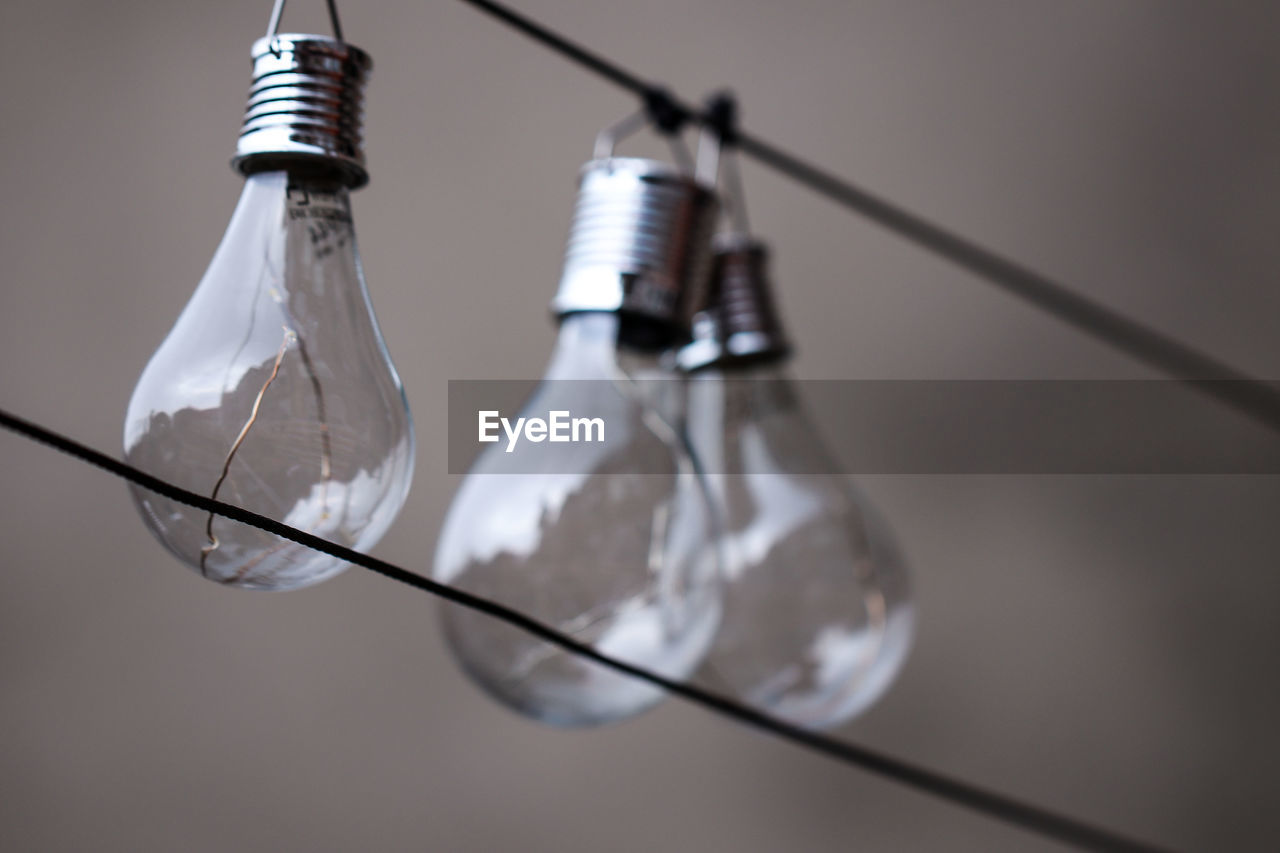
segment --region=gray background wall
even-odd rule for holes
[[[223,590],[178,567],[143,530],[120,482],[6,434],[0,436],[0,848],[8,850],[527,850],[531,851],[1048,850],[1055,846],[672,703],[628,724],[583,734],[545,730],[487,702],[446,659],[432,601],[361,571],[289,596]],[[692,95],[732,82],[752,129],[1260,375],[1277,376],[1280,249],[1280,24],[1266,3],[1116,2],[653,2],[616,4],[523,0],[522,8]],[[871,477],[862,482],[892,520],[914,563],[922,617],[916,650],[893,693],[840,736],[1184,850],[1267,850],[1280,832],[1276,673],[1280,483],[1273,477],[951,477]],[[248,78],[248,47],[267,21],[267,2],[6,2],[0,10],[0,259],[0,404],[114,453],[132,383],[199,280],[241,187],[228,168]],[[613,90],[454,2],[344,3],[347,36],[376,57],[367,113],[372,185],[356,198],[357,225],[375,303],[417,416],[420,450],[414,494],[377,554],[424,572],[456,478],[445,474],[445,380],[531,376],[553,342],[544,311],[557,275],[576,173],[596,130],[632,107]],[[784,308],[802,349],[796,373],[819,378],[1125,378],[1147,372],[780,179],[747,166],[752,217],[775,244]],[[285,29],[323,28],[322,4],[294,0]]]

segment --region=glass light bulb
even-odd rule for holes
[[[346,187],[325,178],[270,171],[250,175],[224,238],[195,293],[142,374],[129,403],[124,435],[125,454],[132,465],[187,489],[231,503],[356,549],[370,548],[387,530],[407,497],[415,457],[412,422],[402,388],[374,318],[358,256]],[[133,497],[148,527],[171,552],[208,579],[243,588],[282,590],[312,585],[345,569],[342,561],[133,487]]]
[[[769,714],[808,728],[829,728],[864,710],[886,690],[906,658],[915,624],[905,565],[887,527],[866,500],[842,476],[798,402],[792,385],[780,369],[763,365],[722,374],[713,370],[694,374],[690,383],[690,430],[696,452],[706,466],[708,483],[723,516],[724,608],[722,627],[701,673],[711,685]]]
[[[566,315],[548,373],[520,414],[544,417],[554,409],[600,417],[611,434],[608,444],[540,444],[536,473],[494,443],[482,453],[462,484],[446,517],[436,553],[435,578],[470,592],[502,602],[593,646],[599,651],[677,679],[692,674],[712,642],[719,614],[718,564],[712,515],[703,480],[696,472],[682,435],[663,418],[641,384],[656,361],[617,349],[620,317],[609,312]],[[525,715],[559,726],[588,726],[625,718],[649,708],[663,698],[660,690],[559,650],[496,620],[457,607],[444,607],[442,617],[448,642],[466,672],[492,696]],[[643,386],[676,386],[678,382],[647,383]]]

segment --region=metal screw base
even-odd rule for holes
[[[582,169],[576,209],[567,248],[564,269],[552,309],[557,315],[586,311],[622,312],[654,319],[678,327],[686,327],[700,298],[709,268],[710,242],[717,214],[717,201],[714,192],[668,164],[645,159],[609,157],[588,162]]]
[[[291,162],[312,161],[315,165],[335,167],[343,182],[353,189],[369,182],[364,160],[362,133],[363,90],[372,64],[370,57],[360,49],[336,39],[317,35],[281,34],[258,39],[252,47],[253,75],[244,121],[233,166],[244,174],[284,167]]]
[[[716,239],[711,279],[705,308],[696,315],[693,325],[693,341],[680,351],[677,361],[682,369],[691,371],[706,367],[778,361],[787,357],[791,350],[774,303],[768,272],[768,249],[762,242],[743,235],[725,234]]]

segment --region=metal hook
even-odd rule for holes
[[[737,233],[745,236],[750,233],[740,169],[740,162],[735,150],[737,133],[736,125],[737,107],[732,92],[723,92],[709,99],[702,120],[702,131],[699,138],[699,166],[698,177],[714,186],[722,186],[720,195],[731,226]],[[714,146],[703,144],[709,139],[715,140]]]
[[[595,142],[593,154],[595,159],[607,159],[613,157],[615,149],[618,143],[650,124],[650,114],[647,108],[642,108],[600,131]],[[668,139],[673,158],[684,173],[692,173],[694,168],[693,158],[682,137],[677,134],[669,134]]]
[[[750,234],[750,230],[740,170],[739,159],[731,149],[725,149],[722,159],[721,172],[723,188],[721,196],[726,212],[734,230],[744,236]]]
[[[595,141],[594,154],[594,159],[607,159],[614,156],[614,150],[618,142],[632,135],[649,122],[646,110],[642,109],[629,115],[600,131]]]
[[[694,160],[682,136],[677,133],[667,136],[673,157],[682,172],[688,174],[692,174],[695,168]]]
[[[697,159],[694,176],[697,181],[705,185],[714,187],[717,183],[721,156],[722,141],[719,135],[704,124],[699,136],[697,151]]]
[[[267,28],[266,37],[271,38],[277,34],[281,18],[283,13],[286,0],[275,0]],[[341,25],[336,6],[336,0],[326,0],[334,38],[338,41],[344,41]]]

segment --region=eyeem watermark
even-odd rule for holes
[[[480,410],[478,414],[478,441],[484,443],[500,442],[499,428],[506,435],[506,452],[511,454],[521,437],[533,443],[548,442],[604,442],[604,422],[602,418],[573,417],[568,410],[553,410],[548,413],[548,419],[536,418],[517,418],[514,423],[509,419],[501,416],[498,410]]]
[[[1234,411],[1206,405],[1181,382],[1157,380],[815,380],[789,383],[774,379],[706,378],[688,386],[685,425],[696,451],[706,437],[724,436],[725,418],[771,417],[776,408],[799,398],[828,441],[833,454],[779,454],[773,463],[781,474],[940,475],[965,474],[1030,475],[1280,475],[1280,435]],[[625,452],[646,426],[635,411],[616,407],[618,388],[609,380],[451,380],[448,384],[448,469],[451,474],[466,474],[480,454],[504,449],[502,470],[508,473],[583,473],[596,470],[608,458],[615,467],[632,458]],[[706,474],[739,472],[734,454],[705,453],[697,458]],[[680,389],[651,382],[635,392],[637,399],[662,399]],[[501,411],[540,416],[502,419]]]

